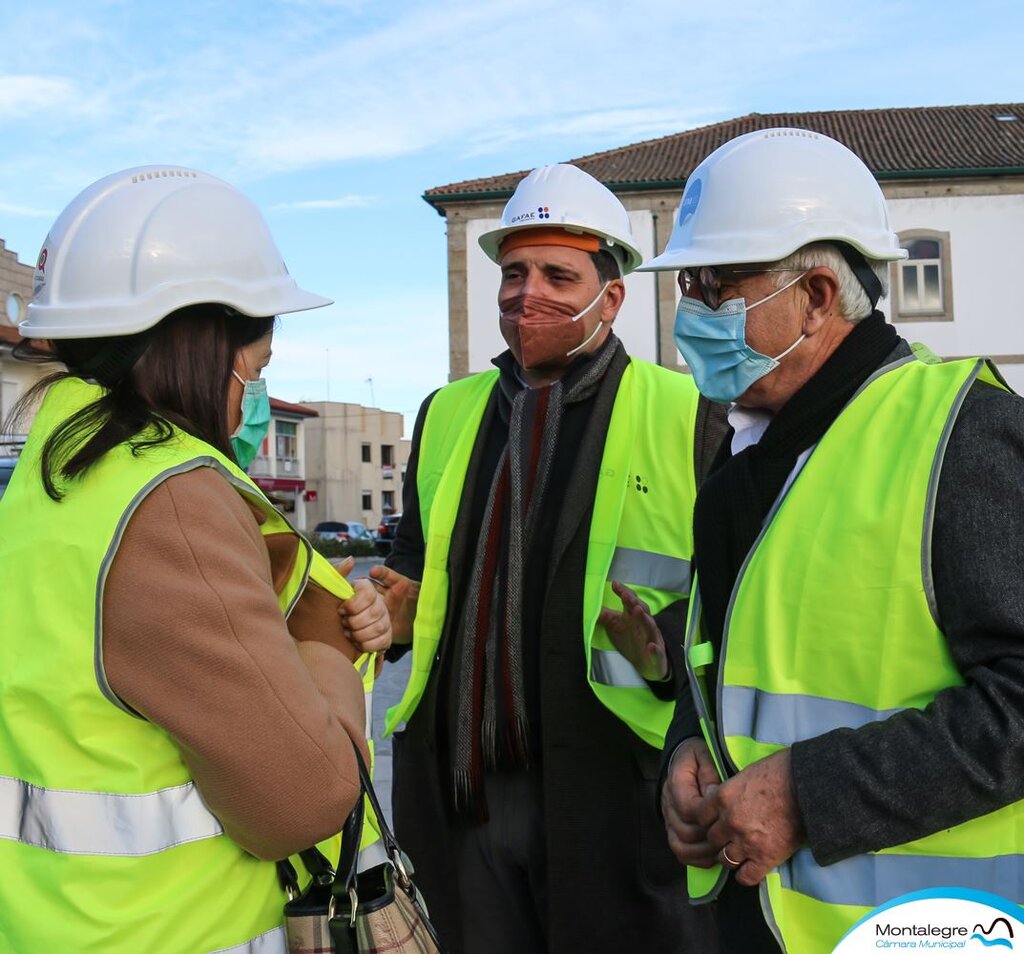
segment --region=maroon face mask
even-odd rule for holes
[[[580,319],[601,299],[609,283],[605,283],[594,300],[580,312],[573,312],[573,306],[532,295],[517,296],[509,301],[499,317],[501,333],[517,361],[523,369],[556,368],[568,366],[579,351],[601,330],[602,322],[598,323],[591,335],[586,338],[584,324]]]

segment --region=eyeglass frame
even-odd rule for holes
[[[697,269],[696,279],[693,275],[693,270],[689,268],[680,269],[680,287],[683,294],[687,296],[695,280],[701,300],[709,309],[716,310],[721,306],[721,279],[723,274],[730,275],[756,274],[800,271],[804,269],[793,267],[739,268],[725,269],[721,266],[702,266]]]

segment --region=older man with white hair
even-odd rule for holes
[[[1024,901],[1024,464],[1024,403],[981,358],[944,362],[901,339],[875,307],[886,291],[889,263],[904,257],[875,177],[853,153],[830,138],[802,129],[765,129],[729,141],[706,158],[689,177],[669,247],[645,269],[679,271],[678,345],[704,396],[730,405],[731,432],[697,497],[694,528],[696,578],[685,645],[693,692],[681,694],[668,738],[661,800],[670,846],[689,867],[692,899],[719,899],[722,951],[827,952],[865,912],[911,891],[959,885]]]

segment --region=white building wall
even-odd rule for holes
[[[1015,279],[1024,268],[1021,255],[1024,250],[1024,194],[970,195],[888,199],[892,226],[898,233],[915,228],[949,232],[953,309],[953,321],[896,321],[900,334],[912,341],[921,341],[941,356],[994,356],[1005,379],[1019,393],[1024,393],[1024,303],[1013,290]],[[894,318],[889,302],[883,302],[882,309],[890,318]]]
[[[470,219],[466,226],[469,372],[473,373],[491,368],[491,359],[507,347],[500,333],[497,302],[501,270],[480,249],[478,239],[484,233],[500,226],[498,219]],[[657,362],[656,297],[656,278],[651,273],[635,273],[625,279],[626,299],[613,328],[631,356]],[[639,248],[646,259],[654,254],[654,225],[651,210],[630,210],[631,226]]]

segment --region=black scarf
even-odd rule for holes
[[[759,442],[731,457],[729,432],[711,472],[697,495],[694,517],[694,547],[706,632],[716,644],[720,643],[729,599],[740,569],[800,454],[817,443],[860,387],[894,349],[899,336],[878,311],[859,321],[815,375],[777,412]]]

